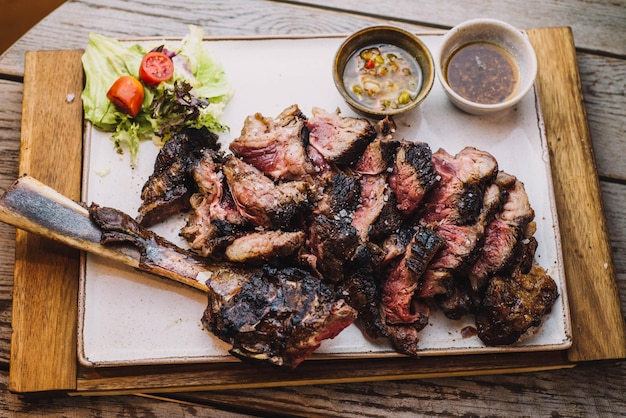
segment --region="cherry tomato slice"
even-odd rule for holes
[[[117,79],[110,88],[107,93],[107,97],[115,106],[118,110],[127,114],[133,117],[136,117],[140,110],[144,99],[144,88],[140,81],[133,76],[127,75]]]
[[[150,86],[155,86],[162,82],[169,80],[172,76],[174,71],[174,66],[172,60],[166,55],[161,52],[153,51],[145,55],[142,60],[139,71],[139,78],[146,84]]]

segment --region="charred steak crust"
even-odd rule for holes
[[[175,214],[189,209],[189,199],[197,187],[189,172],[201,158],[204,150],[209,149],[215,150],[219,148],[217,135],[205,128],[201,129],[185,129],[173,135],[164,145],[159,152],[156,158],[153,172],[142,188],[141,195],[142,202],[138,210],[139,214],[137,219],[143,226],[150,226],[160,222]]]
[[[267,265],[250,277],[233,297],[223,303],[216,309],[210,304],[202,318],[203,325],[221,339],[234,345],[230,352],[241,359],[267,362],[279,366],[295,367],[316,350],[324,339],[332,338],[356,319],[357,312],[342,300],[338,300],[333,291],[316,277],[304,270],[296,268],[274,268]]]
[[[475,316],[479,338],[487,345],[493,346],[513,344],[532,327],[538,326],[545,314],[549,312],[558,296],[558,292],[555,281],[547,275],[546,271],[539,267],[535,267],[527,274],[520,273],[509,277],[494,276],[490,281]]]

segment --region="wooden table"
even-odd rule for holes
[[[610,278],[607,289],[621,296],[621,313],[617,313],[623,324],[626,301],[626,169],[621,152],[626,151],[626,3],[581,1],[501,2],[483,6],[455,0],[430,6],[408,0],[398,0],[393,3],[363,0],[325,1],[190,0],[173,7],[171,1],[78,0],[65,3],[25,35],[0,58],[0,188],[5,189],[20,173],[20,141],[22,129],[40,116],[34,108],[22,114],[22,103],[30,78],[25,72],[25,52],[35,50],[75,50],[84,48],[89,31],[115,37],[142,37],[185,34],[190,23],[202,26],[208,36],[223,36],[346,33],[374,23],[393,23],[414,30],[445,29],[472,17],[491,17],[505,20],[523,29],[552,27],[565,43],[573,33],[578,68],[564,68],[566,74],[580,75],[581,91],[573,79],[573,97],[585,97],[583,102],[555,112],[564,120],[575,107],[586,113],[588,123],[576,127],[576,132],[589,133],[575,148],[591,160],[579,176],[572,175],[556,186],[566,190],[570,182],[589,186],[597,201],[564,207],[573,214],[595,212],[605,229],[598,232],[601,239],[585,236],[587,219],[571,220],[570,236],[577,233],[581,238],[576,259],[565,260],[573,267],[585,269],[599,261],[586,258],[585,243],[595,252],[602,246],[610,258],[600,279]],[[155,396],[122,395],[95,397],[56,397],[45,399],[23,398],[8,391],[10,365],[11,351],[16,229],[0,223],[0,286],[0,379],[3,409],[16,414],[90,415],[196,415],[217,416],[274,415],[330,416],[501,415],[617,416],[626,414],[626,365],[612,357],[623,358],[624,342],[614,347],[600,347],[597,354],[575,353],[582,361],[574,368],[511,374],[481,374],[463,377],[432,377],[423,379],[360,382],[194,392],[183,391]],[[603,307],[591,304],[576,316],[602,317]],[[33,331],[49,326],[44,317],[32,324]],[[583,321],[574,324],[574,334],[588,332]],[[542,42],[545,31],[530,31],[536,42]],[[556,155],[562,165],[568,165],[568,157]],[[598,335],[613,335],[614,329],[604,329]],[[600,361],[583,361],[597,357]]]

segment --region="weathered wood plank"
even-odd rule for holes
[[[620,295],[622,315],[626,323],[626,184],[621,184],[602,182],[601,187],[603,198],[603,206],[607,221],[607,227],[610,239],[617,276],[617,284],[619,289]]]
[[[82,397],[63,397],[39,399],[33,398],[23,398],[11,393],[7,389],[8,374],[5,369],[0,371],[0,415],[4,417],[25,416],[57,418],[68,417],[112,416],[123,417],[192,417],[241,418],[254,416],[238,412],[232,412],[214,407],[200,405],[187,402],[173,402],[129,395],[125,396],[98,397],[94,398]],[[235,411],[244,411],[243,406]]]
[[[345,0],[338,2],[331,0],[277,0],[284,3],[320,6],[337,10],[352,11],[386,19],[401,19],[416,22],[426,22],[430,25],[438,25],[448,28],[466,20],[477,18],[493,18],[506,21],[520,28],[531,28],[561,26],[571,26],[576,42],[576,46],[580,48],[623,56],[626,55],[626,33],[624,29],[626,20],[626,5],[623,1],[607,2],[597,2],[586,0],[533,0],[521,2],[513,0],[493,2],[469,2],[462,0],[456,0],[441,2],[418,2],[411,0],[395,0],[391,8],[389,2],[353,0]]]
[[[580,79],[572,46],[573,41],[569,28],[553,28],[542,30],[529,30],[529,37],[537,53],[539,64],[537,81],[545,124],[546,136],[550,152],[554,190],[562,240],[563,258],[572,322],[573,345],[568,352],[569,360],[576,362],[602,358],[626,358],[626,333],[621,313],[613,261],[601,200],[598,177],[586,114],[582,99]],[[554,86],[571,86],[570,92]],[[585,196],[583,205],[579,196]]]
[[[622,397],[623,383],[626,379],[626,365],[616,366],[609,365],[561,371],[541,372],[520,375],[482,376],[463,378],[444,378],[387,382],[353,383],[319,386],[309,386],[161,395],[166,398],[209,405],[229,403],[244,407],[248,406],[266,411],[266,415],[277,414],[290,414],[303,416],[344,417],[384,416],[403,417],[440,415],[447,416],[559,416],[567,417],[586,416],[621,416],[626,410],[626,398]],[[603,391],[598,391],[598,385],[602,385]]]
[[[626,65],[624,59],[620,59],[588,54],[577,54],[580,74],[582,81],[582,90],[585,105],[588,111],[588,119],[599,173],[601,177],[615,179],[622,182],[626,181],[626,165],[623,158],[626,145],[626,86]],[[626,19],[624,32],[626,32]]]
[[[77,339],[76,335],[78,278],[79,268],[78,252],[43,238],[18,230],[16,234],[15,255],[14,302],[12,316],[12,334],[9,389],[19,392],[30,392],[74,389],[76,385],[76,359]],[[79,96],[84,81],[80,57],[83,51],[27,53],[22,121],[19,174],[29,173],[74,200],[80,199],[80,182],[82,170],[82,103]]]
[[[21,106],[23,87],[21,83],[0,80],[0,103],[4,103],[0,110],[0,191],[5,189],[17,177],[20,141]],[[0,364],[6,365],[9,361],[11,330],[11,312],[13,285],[13,273],[15,258],[15,228],[0,223],[0,355]]]
[[[206,36],[218,36],[293,34],[346,33],[382,20],[365,17],[343,15],[308,8],[255,0],[215,0],[208,2],[201,0],[191,0],[183,2],[173,2],[165,0],[155,0],[148,5],[141,2],[132,2],[121,0],[80,0],[67,3],[51,14],[19,40],[0,59],[0,74],[4,73],[19,76],[23,74],[23,53],[28,50],[51,50],[84,48],[90,31],[118,38],[154,37],[163,36],[184,36],[188,31],[188,24],[194,24],[204,28]],[[72,37],[66,36],[68,27],[72,27]],[[415,25],[406,25],[410,28],[420,28]],[[146,8],[153,12],[146,15]]]

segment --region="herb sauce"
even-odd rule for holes
[[[421,69],[413,57],[404,50],[394,45],[382,44],[369,46],[358,51],[349,59],[346,65],[343,76],[344,85],[352,98],[361,104],[373,110],[381,110],[402,108],[410,104],[415,99],[419,92],[422,84],[422,74]]]
[[[503,48],[494,44],[485,42],[476,42],[462,47],[453,54],[448,61],[445,73],[446,79],[451,88],[464,98],[477,103],[486,104],[494,104],[503,102],[516,93],[519,82],[519,70],[511,54]]]

